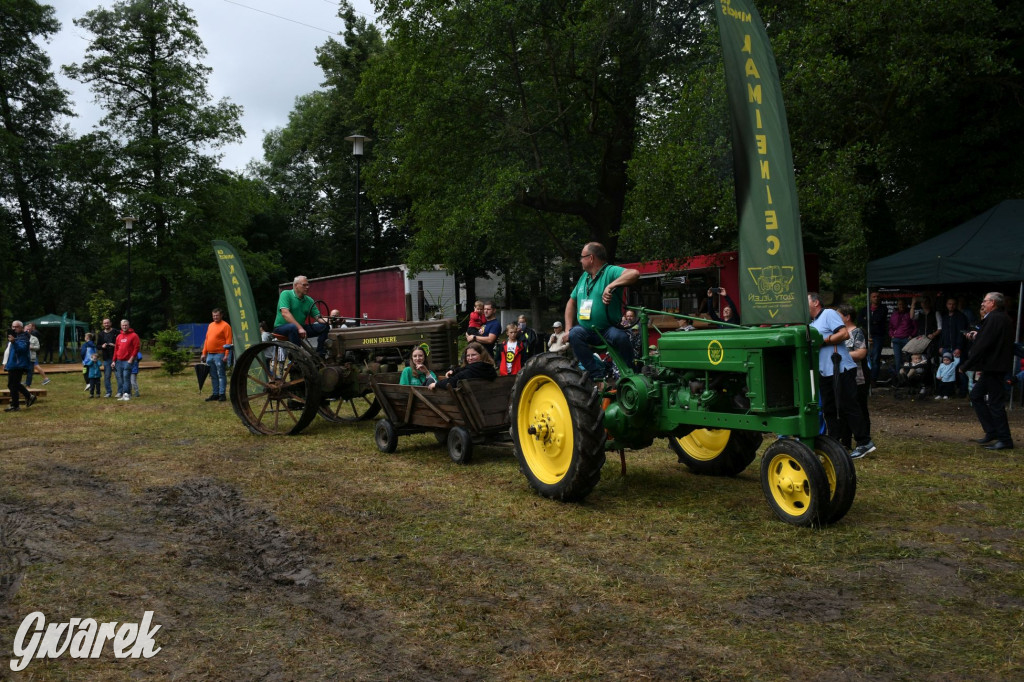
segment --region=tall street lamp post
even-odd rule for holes
[[[127,230],[128,238],[128,267],[127,290],[127,308],[125,317],[130,320],[131,316],[131,259],[132,237],[133,222],[138,219],[133,216],[122,216],[120,219],[124,221]]]
[[[364,152],[364,142],[368,142],[372,139],[356,132],[344,139],[353,143],[353,154],[356,158],[356,191],[355,214],[356,223],[355,240],[355,317],[357,325],[361,325],[362,317],[361,311],[360,268],[360,162]]]

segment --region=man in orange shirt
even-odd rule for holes
[[[212,388],[212,394],[205,401],[226,401],[227,382],[225,365],[229,351],[224,347],[233,345],[231,325],[223,320],[223,312],[219,307],[212,310],[213,321],[208,325],[208,329],[202,350],[200,360],[209,365]]]

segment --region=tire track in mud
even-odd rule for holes
[[[51,504],[0,496],[0,631],[13,631],[15,616],[7,607],[18,590],[29,566],[39,563],[63,563],[98,552],[116,552],[177,557],[185,574],[195,574],[195,584],[153,586],[157,591],[165,590],[164,601],[181,615],[177,626],[186,631],[192,589],[198,589],[209,598],[227,603],[241,590],[256,594],[257,601],[298,608],[310,615],[299,626],[312,631],[327,631],[346,645],[337,660],[330,661],[335,674],[351,679],[408,678],[446,680],[464,677],[450,672],[453,667],[402,637],[386,612],[363,608],[324,586],[318,574],[317,548],[310,540],[280,524],[271,511],[247,500],[230,484],[210,478],[190,479],[171,486],[148,488],[138,497],[94,472],[42,460],[30,473],[32,489],[46,489],[46,498],[62,501]],[[290,674],[272,654],[253,660],[248,672],[263,676],[287,678]]]

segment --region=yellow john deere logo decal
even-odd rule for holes
[[[716,365],[720,364],[724,358],[724,351],[721,343],[717,340],[710,340],[708,347],[708,357],[711,364]]]

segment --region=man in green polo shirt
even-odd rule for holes
[[[628,332],[617,326],[622,316],[622,296],[619,288],[639,282],[639,272],[634,269],[627,269],[607,263],[607,251],[601,243],[591,242],[583,247],[580,260],[584,273],[577,283],[565,308],[563,339],[567,338],[576,358],[595,382],[605,379],[605,366],[594,357],[593,346],[601,343],[600,333],[629,366],[633,358],[631,339]]]
[[[310,286],[307,277],[299,275],[293,281],[293,289],[282,291],[279,297],[273,333],[287,336],[290,342],[298,345],[310,334],[316,335],[317,341],[316,352],[324,358],[326,351],[326,341],[330,327],[317,313],[314,300],[306,293]],[[304,324],[307,317],[316,318],[316,322],[308,325]]]

